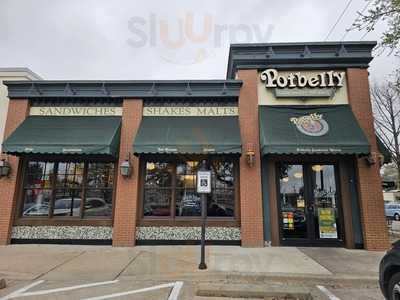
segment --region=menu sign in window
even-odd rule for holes
[[[338,237],[336,223],[335,213],[333,208],[319,208],[318,210],[319,230],[320,238],[324,238],[337,239]]]

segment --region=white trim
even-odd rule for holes
[[[317,285],[317,288],[323,292],[330,300],[341,300],[341,299],[337,297],[325,287],[320,285]]]

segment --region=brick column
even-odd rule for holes
[[[373,116],[370,98],[368,77],[368,73],[367,69],[361,69],[349,68],[347,72],[348,89],[349,101],[353,111],[371,146],[371,153],[377,160],[376,164],[369,167],[364,159],[357,159],[358,184],[363,232],[364,240],[364,247],[368,250],[386,250],[389,246],[389,240],[384,211],[384,205],[381,181],[379,170],[378,152],[374,128]]]
[[[0,245],[5,245],[10,243],[11,234],[16,206],[17,191],[19,175],[19,159],[14,156],[8,156],[8,159],[11,166],[11,173],[9,178],[0,178],[0,201],[1,205],[0,214]],[[13,100],[10,100],[4,134],[4,140],[22,123],[29,113],[29,101],[24,99],[17,99]],[[7,156],[3,155],[4,159]]]
[[[243,81],[243,85],[240,92],[239,103],[239,118],[242,142],[243,146],[243,153],[240,160],[240,192],[241,222],[242,246],[247,247],[263,247],[264,243],[263,232],[263,219],[261,177],[261,162],[260,157],[259,134],[258,101],[257,91],[258,75],[257,70],[240,70],[237,77]],[[249,167],[246,161],[246,151],[249,144],[251,144],[255,153],[255,166]]]
[[[142,100],[138,99],[125,99],[123,102],[123,111],[121,133],[120,151],[118,168],[121,163],[131,154],[131,163],[133,167],[133,172],[131,178],[123,178],[118,170],[114,217],[113,234],[113,246],[122,247],[135,246],[135,237],[138,199],[139,191],[139,158],[132,155],[132,145],[140,124],[142,116]]]

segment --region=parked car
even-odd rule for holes
[[[400,221],[400,203],[385,203],[385,213],[386,217],[391,218],[392,218],[397,221]]]
[[[392,249],[388,251],[382,259],[380,263],[379,270],[379,282],[381,290],[386,299],[391,300],[400,300],[400,239],[396,242],[392,244]]]

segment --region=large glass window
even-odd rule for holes
[[[146,162],[146,170],[144,192],[144,208],[143,206],[145,216],[171,216],[172,183],[172,179],[174,170],[174,166],[172,164],[163,162]]]
[[[186,217],[201,217],[201,200],[200,196],[196,191],[197,173],[200,163],[196,160],[179,161],[173,162],[157,161],[147,160],[145,164],[143,203],[143,215],[146,216],[175,218]],[[226,160],[212,160],[209,167],[212,173],[212,193],[207,195],[207,213],[208,217],[235,217],[235,162]]]
[[[73,217],[77,218],[88,217],[105,217],[110,218],[112,215],[112,205],[114,182],[114,163],[106,162],[68,162],[58,161],[54,162],[38,161],[29,161],[26,167],[22,216],[25,217]]]
[[[26,182],[24,186],[24,197],[23,216],[49,216],[49,208],[53,193],[52,186],[53,188],[52,182],[54,171],[54,163],[48,162],[28,162],[26,170]]]
[[[68,162],[58,162],[57,175],[53,216],[80,216],[80,212],[82,197],[84,163]]]

